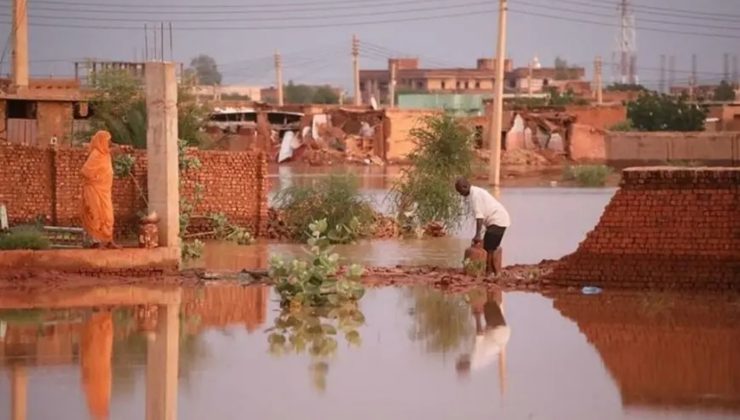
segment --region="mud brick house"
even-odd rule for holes
[[[49,146],[53,138],[57,139],[58,145],[71,145],[76,133],[84,130],[87,125],[89,93],[81,90],[79,82],[74,79],[33,79],[29,81],[29,86],[23,89],[13,88],[9,79],[0,79],[0,142],[42,147]]]

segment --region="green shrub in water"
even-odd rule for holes
[[[470,129],[449,113],[422,118],[420,127],[412,130],[410,134],[415,144],[415,149],[409,156],[410,166],[404,171],[400,180],[392,189],[392,196],[401,224],[412,228],[438,221],[448,228],[459,225],[465,212],[463,202],[454,188],[455,179],[461,176],[470,177],[475,160],[474,145],[474,134]]]
[[[23,227],[12,229],[5,233],[0,233],[0,250],[42,250],[50,248],[50,244],[48,239],[41,230],[34,227]]]
[[[349,175],[331,175],[316,181],[308,186],[293,186],[280,191],[276,197],[277,206],[282,212],[284,221],[292,232],[295,239],[306,239],[311,237],[312,231],[309,226],[316,220],[322,220],[327,224],[326,238],[333,243],[348,243],[367,235],[370,227],[374,220],[375,214],[371,204],[360,195],[357,177]]]
[[[310,235],[307,252],[310,257],[306,260],[295,260],[287,262],[277,256],[270,261],[269,276],[275,285],[275,289],[281,297],[281,306],[286,307],[323,307],[340,306],[347,302],[357,302],[364,294],[364,289],[359,280],[363,272],[363,267],[356,265],[350,266],[344,273],[340,273],[339,255],[331,252],[330,242],[326,234],[328,227],[326,219],[310,224]]]
[[[565,167],[563,176],[566,181],[575,181],[579,186],[586,187],[600,187],[604,186],[608,177],[612,172],[611,168],[605,165],[578,165]]]

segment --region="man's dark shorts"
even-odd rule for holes
[[[490,225],[486,230],[483,240],[483,245],[484,249],[488,252],[493,252],[500,246],[506,229],[507,228],[495,225]]]

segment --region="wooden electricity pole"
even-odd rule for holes
[[[353,35],[352,42],[352,58],[353,70],[354,92],[353,97],[354,105],[358,106],[361,105],[360,80],[359,71],[359,40],[356,35]]]
[[[598,105],[603,105],[603,65],[601,56],[597,56],[595,60],[594,67],[594,73],[596,92],[596,101]]]
[[[284,106],[283,78],[282,73],[282,60],[279,52],[275,51],[275,64],[276,78],[277,94],[277,98],[278,106]]]
[[[396,87],[397,67],[397,63],[394,59],[391,62],[390,72],[389,93],[389,100],[390,108],[395,108],[396,104],[395,96],[396,94]]]
[[[495,65],[496,70],[493,103],[493,111],[490,123],[490,137],[489,141],[490,153],[490,168],[489,181],[496,189],[500,186],[502,134],[503,103],[505,55],[506,43],[506,30],[507,0],[499,0],[500,5],[499,10],[498,40],[497,45],[497,55]]]

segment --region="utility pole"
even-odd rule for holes
[[[145,40],[145,47],[144,52],[145,50],[145,56],[144,60],[145,62],[149,60],[149,52],[148,33],[148,29],[147,24],[144,24]]]
[[[723,80],[726,82],[731,84],[732,82],[730,79],[730,57],[728,53],[724,53],[723,58]]]
[[[495,64],[496,73],[495,76],[493,104],[493,110],[492,117],[490,121],[490,137],[489,141],[490,153],[490,172],[489,181],[497,190],[500,185],[502,133],[503,103],[504,66],[506,43],[506,26],[508,6],[507,0],[499,0],[499,18],[498,31],[497,54]]]
[[[27,4],[27,0],[13,0],[13,26],[12,75],[12,84],[17,87],[22,88],[28,87],[29,81],[28,33]]]
[[[278,102],[278,106],[283,106],[284,104],[283,82],[282,69],[282,60],[279,52],[277,50],[275,53],[275,64],[276,78]]]
[[[636,66],[636,32],[634,15],[631,4],[631,0],[621,0],[619,5],[620,19],[618,40],[620,56],[620,70],[621,82],[627,84],[633,84],[637,83]]]
[[[596,89],[596,101],[598,105],[603,105],[603,65],[601,56],[597,56],[595,60],[594,67],[594,74]]]
[[[397,63],[395,60],[391,60],[390,72],[389,93],[389,100],[390,108],[395,108],[396,104],[395,96],[396,92],[396,87],[397,67]]]
[[[354,105],[358,106],[361,105],[360,79],[359,74],[359,40],[356,35],[353,35],[352,42],[352,58],[353,70],[354,92],[353,97]]]
[[[732,79],[736,87],[740,87],[740,75],[738,69],[738,59],[737,55],[733,55],[732,70]]]
[[[531,98],[533,94],[533,88],[532,84],[533,74],[533,64],[531,59],[528,64],[527,86],[527,90],[528,98]]]
[[[676,56],[673,55],[669,56],[669,61],[668,65],[669,69],[668,90],[668,94],[671,94],[671,89],[675,84],[675,57]]]
[[[666,67],[666,57],[663,53],[660,57],[660,72],[659,91],[661,94],[665,94],[665,89]]]
[[[161,22],[160,27],[160,61],[164,61],[165,56],[164,49],[164,22]]]
[[[692,67],[691,74],[689,82],[689,96],[692,100],[695,99],[695,91],[697,83],[697,55],[692,53]]]

